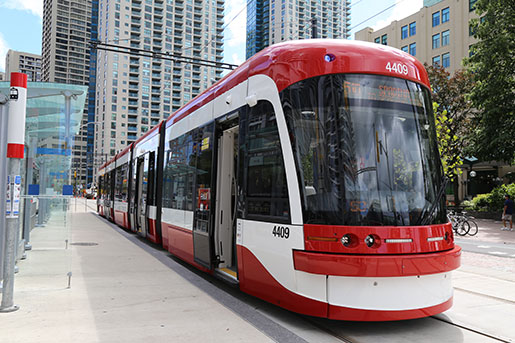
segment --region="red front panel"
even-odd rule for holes
[[[392,255],[354,255],[323,253],[319,253],[300,251],[294,251],[294,265],[296,270],[302,271],[314,274],[339,276],[358,277],[392,277],[426,275],[447,272],[456,269],[460,266],[461,252],[461,247],[456,247],[449,251],[426,254]]]
[[[375,227],[359,226],[346,226],[314,225],[308,224],[304,225],[305,250],[309,251],[354,254],[407,254],[426,253],[438,251],[446,251],[454,248],[454,243],[452,227],[450,223],[442,224],[422,226],[408,226],[404,227],[394,226],[379,226]],[[353,242],[348,246],[343,245],[341,240],[344,235],[351,237]],[[411,242],[393,243],[387,243],[387,239],[411,239]],[[365,239],[371,235],[374,237],[376,242],[372,247],[367,246]],[[445,237],[448,239],[436,240],[432,240]]]

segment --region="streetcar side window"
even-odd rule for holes
[[[285,170],[276,119],[272,104],[266,101],[259,101],[257,105],[251,108],[247,108],[247,114],[240,122],[240,176],[244,190],[240,194],[245,199],[240,199],[240,203],[245,207],[240,213],[248,219],[266,221],[290,222],[290,210]]]
[[[116,177],[115,182],[115,200],[120,201],[126,202],[127,201],[128,187],[128,164],[123,165],[116,168],[115,177]]]
[[[163,178],[163,207],[175,209],[193,211],[193,192],[195,172],[195,166],[196,160],[193,148],[192,133],[188,133],[171,141],[169,141],[165,153],[165,160]]]

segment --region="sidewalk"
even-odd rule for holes
[[[92,212],[86,213],[83,200],[79,199],[79,205],[71,216],[71,243],[66,250],[67,229],[57,221],[50,221],[46,227],[35,228],[32,232],[31,242],[34,250],[28,252],[28,259],[19,262],[19,272],[16,276],[14,301],[20,308],[17,312],[0,314],[0,339],[1,343],[28,342],[202,342],[271,342],[268,337],[228,308],[169,268],[143,249],[130,241],[109,224]],[[71,270],[73,274],[69,289],[67,273]],[[72,199],[71,212],[76,209]],[[90,201],[90,206],[94,207],[94,201]]]
[[[515,244],[515,231],[505,231],[501,230],[502,226],[503,228],[502,221],[498,220],[482,219],[474,219],[478,225],[479,229],[477,234],[474,236],[455,236],[455,238],[464,239],[475,241],[494,242],[508,244]],[[515,224],[514,227],[515,230]]]

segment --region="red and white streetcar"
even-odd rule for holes
[[[119,225],[142,234],[180,258],[203,270],[235,284],[243,291],[298,313],[341,320],[376,321],[418,318],[440,313],[451,307],[453,296],[450,272],[460,266],[461,248],[455,245],[451,225],[446,221],[443,176],[437,145],[428,77],[423,65],[409,54],[386,46],[361,42],[323,39],[281,43],[264,49],[193,100],[121,153],[101,169],[99,183],[102,197],[114,200],[113,213],[107,205],[99,205],[99,212],[114,219]]]

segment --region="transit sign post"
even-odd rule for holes
[[[7,187],[8,193],[5,214],[0,214],[6,216],[5,239],[5,247],[3,277],[3,289],[2,300],[0,306],[0,312],[10,312],[18,310],[18,306],[14,305],[13,294],[14,296],[14,276],[16,256],[16,238],[19,231],[20,223],[19,218],[21,187],[20,165],[24,155],[24,144],[26,112],[27,88],[27,75],[22,73],[11,73],[11,78],[8,107],[8,122],[7,145],[8,170]],[[6,180],[0,180],[2,183]]]

